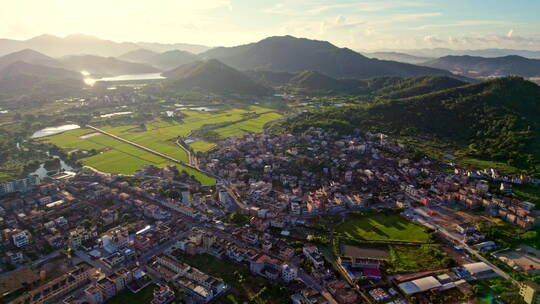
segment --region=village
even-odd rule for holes
[[[517,282],[500,263],[519,273],[537,274],[540,269],[539,252],[526,244],[513,251],[500,254],[495,251],[504,245],[489,237],[480,227],[498,220],[524,232],[537,226],[539,213],[534,204],[512,197],[512,185],[538,186],[540,181],[525,176],[513,177],[500,175],[496,170],[469,171],[457,167],[442,171],[440,162],[423,157],[414,159],[403,145],[397,144],[385,135],[356,132],[346,136],[313,128],[301,134],[250,134],[221,141],[217,150],[198,160],[198,168],[218,178],[217,186],[204,186],[174,166],[163,167],[144,166],[132,176],[110,175],[86,169],[76,173],[66,172],[41,180],[37,177],[1,184],[0,209],[3,265],[0,277],[0,297],[10,303],[114,303],[126,297],[146,296],[155,304],[180,300],[186,303],[206,303],[224,298],[263,303],[403,303],[454,302],[474,296],[477,282],[499,278],[513,280],[524,297],[540,290],[537,284]],[[407,264],[399,259],[415,253],[430,255],[440,260],[431,264]],[[484,255],[494,251],[491,258]]]

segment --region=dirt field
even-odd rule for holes
[[[526,272],[533,274],[540,274],[540,251],[526,245],[521,245],[512,251],[503,252],[494,254],[498,259],[504,262],[515,269],[519,271]]]

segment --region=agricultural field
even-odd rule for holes
[[[189,145],[194,152],[206,152],[216,147],[216,144],[203,140],[199,139],[194,142],[190,143]]]
[[[43,138],[41,141],[53,144],[69,152],[76,149],[85,150],[95,150],[99,153],[81,160],[86,165],[107,173],[132,174],[146,164],[162,167],[173,163],[170,161],[105,135],[97,133],[89,129],[77,129],[60,134]],[[214,179],[189,168],[176,164],[180,171],[185,171],[194,176],[204,185],[211,185],[215,183]]]
[[[188,162],[188,154],[176,144],[177,137],[182,137],[206,125],[210,125],[237,121],[244,118],[251,113],[266,113],[256,118],[232,125],[234,130],[246,130],[252,132],[261,132],[265,124],[270,121],[278,118],[282,115],[272,112],[266,108],[251,105],[248,109],[234,109],[216,112],[200,111],[182,111],[186,116],[181,121],[171,120],[167,121],[158,119],[144,123],[144,126],[135,124],[120,126],[99,126],[105,131],[152,149],[184,162]],[[162,167],[172,163],[167,160],[105,135],[97,133],[89,129],[77,129],[40,139],[44,142],[54,144],[67,151],[77,150],[96,150],[98,154],[82,159],[83,164],[104,172],[124,174],[132,174],[146,164]],[[214,184],[215,180],[192,169],[179,165],[179,170],[184,170],[193,175],[205,185]],[[215,144],[202,140],[198,140],[190,145],[195,152],[204,152],[213,148]]]
[[[453,264],[453,260],[447,254],[440,250],[439,245],[429,244],[425,244],[423,245],[390,245],[390,249],[391,259],[389,268],[386,270],[390,273],[400,273],[415,272],[427,270],[451,267]]]
[[[405,219],[396,213],[358,213],[356,214],[351,214],[341,223],[335,227],[335,232],[340,233],[349,238],[354,239],[373,241],[397,241],[420,242],[428,242],[430,238],[429,234],[420,226]]]
[[[264,126],[268,123],[272,121],[276,120],[282,117],[280,113],[272,112],[263,114],[258,117],[241,122],[227,126],[228,127],[220,128],[215,130],[220,136],[220,138],[224,138],[236,136],[240,136],[248,132],[260,133],[264,130]]]

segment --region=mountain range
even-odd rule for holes
[[[428,75],[452,75],[448,71],[391,61],[386,61],[368,58],[352,50],[345,48],[339,48],[328,42],[288,36],[266,38],[258,42],[234,47],[220,47],[212,49],[200,54],[201,58],[216,59],[239,70],[267,70],[293,72],[300,72],[308,70],[317,71],[332,77],[343,78],[368,78],[393,75],[392,76],[410,77]]]
[[[526,77],[535,77],[540,76],[540,59],[530,59],[515,55],[491,58],[471,56],[447,56],[423,63],[423,65],[448,70],[460,75],[471,77],[482,77],[514,75],[518,75]]]
[[[404,53],[396,52],[373,52],[371,53],[362,53],[366,56],[370,58],[374,58],[382,60],[389,60],[413,64],[419,64],[435,59],[430,57],[424,57],[416,56]]]
[[[464,50],[458,50],[446,48],[424,48],[422,49],[415,49],[393,50],[382,50],[377,52],[396,52],[414,56],[419,57],[437,58],[447,56],[462,56],[469,55],[467,56],[490,57],[501,57],[505,56],[516,55],[528,58],[535,59],[540,59],[540,51],[523,50],[513,49],[494,49],[496,48],[488,49]]]
[[[202,60],[198,55],[185,51],[179,50],[175,50],[167,51],[162,53],[158,53],[151,51],[143,49],[139,49],[134,51],[126,53],[118,57],[120,59],[134,62],[141,63],[153,66],[162,70],[169,70],[185,64],[190,63]]]
[[[32,49],[52,57],[61,57],[71,55],[75,55],[88,54],[107,57],[116,57],[131,51],[143,48],[157,52],[163,52],[175,49],[198,53],[208,50],[209,47],[198,45],[178,43],[174,44],[166,44],[142,42],[137,43],[131,42],[117,42],[106,40],[91,36],[78,34],[61,37],[50,35],[42,35],[26,40],[0,39],[0,56],[26,49]]]

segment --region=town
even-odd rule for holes
[[[153,304],[219,302],[225,298],[231,301],[261,303],[449,303],[472,298],[484,280],[510,279],[527,304],[536,298],[540,287],[529,279],[517,280],[516,273],[524,277],[536,275],[540,270],[539,251],[524,243],[512,252],[497,252],[507,245],[489,230],[498,225],[523,234],[540,223],[535,204],[512,197],[512,187],[522,185],[537,187],[540,181],[526,176],[504,176],[493,170],[470,171],[424,157],[419,158],[384,134],[363,133],[360,129],[347,136],[315,127],[298,134],[253,133],[220,141],[217,149],[196,161],[199,170],[217,178],[216,186],[204,186],[173,165],[162,168],[146,165],[131,176],[100,173],[87,167],[77,173],[65,171],[43,179],[35,176],[0,184],[0,216],[3,260],[0,282],[0,298],[8,303],[126,303],[146,300]]]

